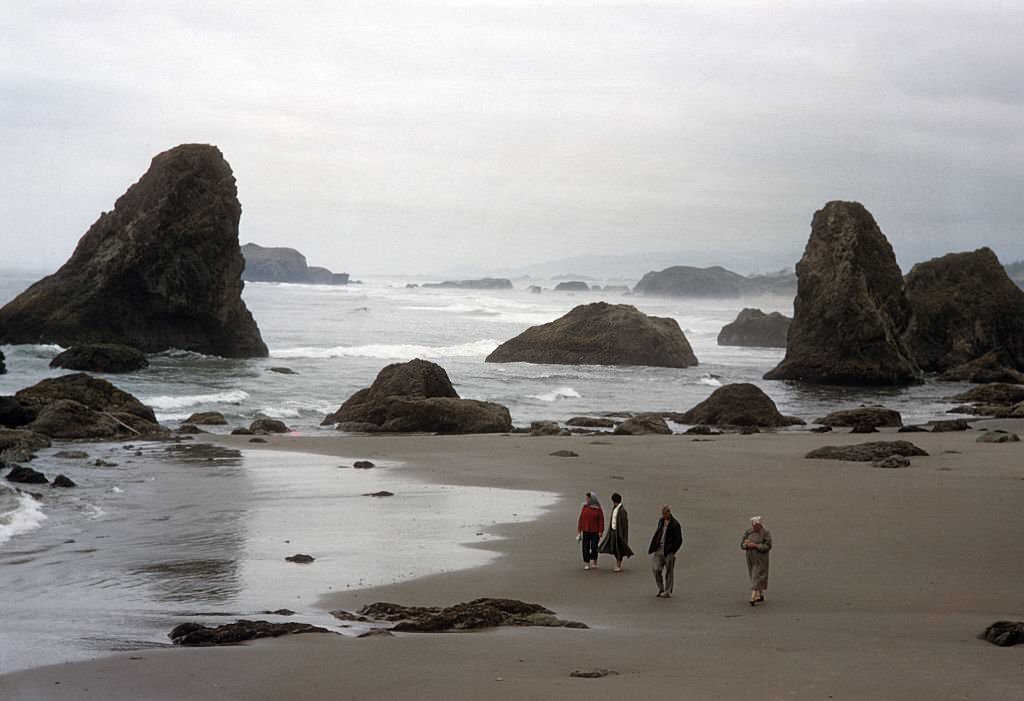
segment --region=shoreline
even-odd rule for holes
[[[1000,649],[973,638],[994,620],[1024,616],[1013,521],[1024,493],[1021,444],[977,444],[977,430],[963,433],[862,435],[791,433],[722,436],[696,442],[689,437],[368,436],[276,437],[257,448],[242,437],[202,437],[232,447],[404,460],[405,470],[434,483],[554,491],[561,499],[535,520],[487,529],[499,537],[477,545],[499,554],[491,564],[366,589],[325,593],[315,605],[350,610],[381,599],[409,605],[445,605],[482,596],[505,596],[547,605],[561,617],[587,622],[591,630],[505,629],[460,634],[410,635],[365,640],[309,635],[230,648],[151,650],[0,676],[0,689],[10,689],[13,698],[315,698],[344,690],[359,698],[396,698],[414,688],[424,698],[585,698],[596,692],[638,690],[703,698],[728,698],[768,690],[768,698],[902,698],[997,697],[1016,689],[1024,663],[1020,648]],[[606,555],[598,572],[584,573],[574,536],[577,505],[571,496],[595,489],[607,510],[609,492],[619,490],[630,513],[631,543],[637,554],[620,574],[611,573]],[[668,501],[684,525],[687,543],[676,567],[676,598],[656,600],[645,548],[662,502]],[[803,460],[803,453],[818,445],[908,439],[932,453],[903,470],[879,470],[862,463]],[[776,540],[767,605],[750,610],[739,542],[747,515],[762,512]],[[606,667],[620,674],[600,680],[569,679],[569,670]],[[1024,421],[978,421],[978,426],[1003,426],[1020,431]],[[547,454],[562,447],[576,450],[580,458],[556,458]],[[941,542],[938,554],[920,544]],[[667,648],[669,665],[658,656]]]

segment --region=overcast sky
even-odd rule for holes
[[[147,167],[153,155],[183,142],[216,143],[234,168],[243,209],[240,240],[297,247],[312,263],[360,274],[490,270],[577,255],[668,251],[664,264],[723,265],[746,273],[792,266],[804,249],[812,213],[830,199],[859,199],[873,212],[904,265],[950,251],[991,245],[1005,262],[1024,258],[1024,2],[638,2],[353,2],[24,0],[3,3],[0,28],[0,264],[53,270],[68,257],[82,234]]]

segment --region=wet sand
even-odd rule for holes
[[[311,635],[228,648],[146,650],[84,663],[50,666],[0,677],[0,697],[17,701],[32,699],[582,699],[607,694],[628,698],[652,695],[692,699],[899,699],[1016,698],[1024,671],[1024,647],[1000,649],[974,637],[993,620],[1024,620],[1020,528],[1024,490],[1024,444],[978,444],[975,432],[860,436],[843,433],[732,435],[697,441],[687,436],[534,438],[522,436],[273,437],[265,448],[404,461],[402,469],[440,483],[532,489],[563,494],[563,500],[538,520],[493,528],[506,539],[475,546],[495,549],[502,557],[484,567],[324,597],[324,607],[354,609],[373,600],[433,606],[492,595],[536,602],[592,627],[588,630],[526,628],[442,635],[405,635],[364,639]],[[603,555],[600,571],[584,572],[574,533],[579,502],[587,489],[597,490],[607,510],[612,490],[624,494],[636,556],[617,574]],[[897,438],[911,440],[931,453],[904,469],[879,470],[864,463],[804,460],[802,454],[817,446]],[[684,525],[686,544],[677,562],[675,598],[658,600],[646,552],[662,503],[670,503]],[[740,537],[753,513],[761,514],[775,539],[768,601],[751,609]],[[571,679],[570,671],[599,667],[619,672],[603,679]],[[548,456],[558,449],[575,450],[577,459]],[[223,443],[251,447],[243,438],[224,438]],[[998,422],[1021,432],[1024,422]]]

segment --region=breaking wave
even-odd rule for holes
[[[250,397],[249,393],[242,390],[230,390],[222,392],[207,394],[173,396],[167,395],[144,398],[140,398],[141,402],[151,407],[155,410],[166,411],[185,408],[193,406],[206,404],[233,403],[241,402]]]
[[[532,398],[547,402],[554,402],[563,399],[578,398],[582,397],[576,390],[570,387],[561,387],[551,391],[537,395],[528,395]]]
[[[279,349],[272,352],[272,357],[285,359],[308,358],[316,359],[353,357],[391,359],[466,357],[486,356],[500,344],[496,339],[484,339],[478,341],[448,346],[430,346],[411,344],[371,344],[356,346],[339,346],[328,348],[306,347]]]
[[[3,495],[12,497],[12,507],[0,513],[0,545],[16,535],[30,531],[40,527],[47,517],[43,512],[40,502],[28,494],[19,494],[12,493]]]

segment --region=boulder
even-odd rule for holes
[[[278,374],[291,375],[295,375],[299,373],[288,367],[278,366],[268,368],[268,372],[273,372]]]
[[[930,422],[930,428],[931,432],[948,432],[965,431],[971,429],[969,421],[965,419],[953,419],[949,420],[941,420]]]
[[[87,372],[114,373],[124,373],[146,368],[149,364],[144,353],[133,347],[112,343],[101,343],[74,346],[57,355],[50,363],[50,367]]]
[[[971,389],[954,397],[955,400],[963,401],[977,404],[998,405],[1012,406],[1024,400],[1024,384],[993,383],[978,386]]]
[[[531,421],[529,432],[531,436],[556,436],[563,435],[564,431],[557,422],[548,420]]]
[[[684,432],[687,435],[722,435],[723,432],[710,426],[701,424],[691,427]]]
[[[259,418],[250,423],[249,430],[254,434],[265,434],[288,433],[292,430],[282,421],[268,418]]]
[[[446,281],[439,283],[425,283],[421,286],[425,288],[460,289],[487,290],[502,289],[512,289],[513,286],[510,280],[502,278],[483,278],[479,279],[451,281]]]
[[[875,427],[902,427],[902,421],[901,414],[897,411],[877,406],[865,406],[859,408],[836,411],[814,421],[814,423],[836,427],[850,427],[864,425]]]
[[[887,458],[893,455],[908,457],[917,456],[928,456],[927,452],[908,441],[879,441],[873,442],[840,446],[824,446],[806,453],[805,458],[816,459],[825,459],[862,462],[870,462]]]
[[[956,381],[978,383],[999,383],[1024,384],[1024,372],[1011,369],[1012,361],[1006,351],[992,351],[976,359],[949,369],[943,372],[939,379],[945,381]]]
[[[921,381],[921,371],[903,337],[910,320],[910,307],[904,291],[902,274],[889,243],[868,211],[859,203],[833,201],[814,214],[810,238],[797,268],[798,285],[793,322],[790,327],[785,358],[777,367],[765,375],[765,379],[792,380],[821,384],[852,385],[901,385]]]
[[[498,404],[459,398],[444,369],[435,363],[419,359],[390,365],[382,369],[370,387],[357,391],[335,412],[324,419],[321,425],[338,424],[339,431],[430,432],[453,434],[503,432],[511,431],[511,419],[507,408]]]
[[[1008,371],[1024,371],[1024,292],[1009,277],[993,251],[987,247],[975,251],[949,254],[914,266],[906,277],[906,292],[912,315],[904,336],[920,367],[926,371],[943,372],[969,365],[956,374],[970,373],[971,363],[991,353],[998,354],[985,363],[1002,365]]]
[[[591,428],[613,428],[615,424],[613,420],[608,418],[590,417],[585,417],[578,416],[569,419],[566,423],[568,426]]]
[[[705,400],[682,415],[682,423],[724,426],[754,426],[775,427],[805,424],[803,420],[782,415],[778,410],[774,402],[758,387],[749,383],[735,383],[719,387]]]
[[[294,555],[285,557],[286,561],[295,563],[300,564],[307,564],[311,563],[315,561],[314,557],[310,555],[302,553],[299,553]]]
[[[470,630],[503,626],[529,626],[586,628],[586,624],[558,619],[553,612],[540,605],[511,599],[482,598],[446,607],[416,607],[380,602],[364,606],[354,614],[346,611],[331,611],[332,615],[343,620],[366,622],[388,622],[395,623],[391,630],[401,632],[421,632],[434,633],[463,630]]]
[[[238,225],[241,209],[231,168],[215,146],[188,143],[155,156],[149,170],[83,235],[70,259],[54,274],[34,284],[0,310],[0,344],[55,343],[66,347],[96,343],[123,343],[149,353],[175,348],[228,357],[267,356],[267,351],[255,322],[241,298],[243,258],[238,245]]]
[[[363,493],[362,496],[377,497],[377,498],[394,496],[394,493],[386,490],[381,490],[381,491],[369,493]]]
[[[11,482],[30,484],[45,484],[49,482],[43,473],[26,466],[16,465],[11,465],[11,471],[6,475],[6,479]]]
[[[1015,433],[997,429],[985,432],[976,439],[976,442],[983,443],[998,443],[1019,442],[1021,438]]]
[[[614,434],[619,435],[639,435],[656,434],[669,435],[673,433],[664,420],[660,415],[652,413],[642,413],[628,419],[617,426],[614,430]]]
[[[1024,621],[997,621],[991,625],[982,633],[977,636],[978,638],[989,642],[995,645],[1004,647],[1011,646],[1018,644],[1024,644]]]
[[[581,281],[564,281],[557,284],[554,289],[556,291],[565,291],[574,292],[581,291],[583,292],[590,291],[590,286],[587,282]]]
[[[181,423],[196,425],[227,425],[228,423],[222,413],[214,411],[206,412],[195,412]]]
[[[365,460],[358,460],[353,463],[353,468],[358,469],[371,469],[375,467],[375,463],[371,461]]]
[[[248,281],[344,285],[349,282],[349,275],[345,273],[335,273],[325,268],[308,266],[305,256],[295,249],[284,247],[266,247],[253,243],[248,243],[240,247],[245,262],[241,279]]]
[[[928,432],[928,429],[922,426],[918,425],[905,425],[898,430],[898,433],[917,433]]]
[[[740,312],[735,321],[723,327],[717,338],[717,344],[721,346],[770,347],[785,348],[789,327],[793,320],[776,311],[766,315],[759,309],[745,308]]]
[[[331,633],[327,629],[303,623],[292,622],[272,623],[265,621],[238,620],[236,622],[215,627],[208,627],[195,623],[183,623],[173,628],[169,635],[173,644],[183,646],[199,646],[232,645],[254,639],[306,633]]]
[[[549,453],[550,456],[568,458],[572,458],[579,457],[579,455],[573,451],[567,450],[559,450]]]
[[[35,419],[35,412],[29,408],[25,406],[13,396],[0,396],[0,427],[15,428],[29,424]]]
[[[78,486],[74,481],[62,474],[60,474],[51,481],[51,487],[64,488],[72,488]]]
[[[55,453],[53,457],[57,459],[74,460],[81,460],[88,459],[89,455],[86,451],[76,450],[62,450]]]
[[[678,324],[674,319],[647,316],[631,305],[610,305],[606,301],[578,306],[562,317],[550,323],[532,327],[498,347],[486,358],[485,362],[523,362],[560,364],[633,365],[683,368],[697,365],[698,361]]]
[[[166,432],[157,422],[152,410],[140,402],[132,395],[119,389],[105,380],[81,373],[47,379],[16,393],[15,399],[36,413],[36,419],[26,427],[54,438],[111,438],[134,435],[158,435]]]

